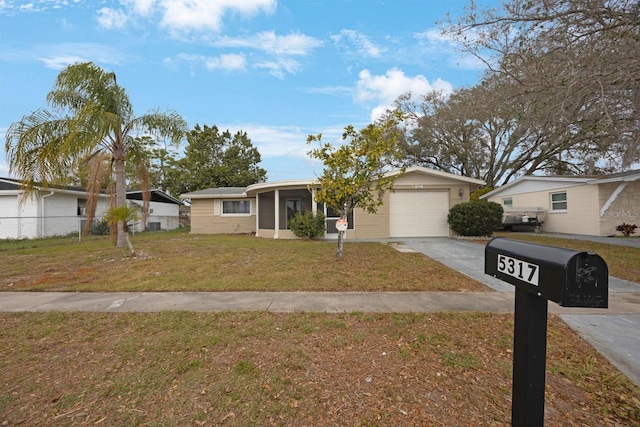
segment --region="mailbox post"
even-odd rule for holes
[[[512,404],[512,426],[544,426],[544,401],[548,299],[553,301],[564,307],[577,307],[608,308],[608,269],[603,259],[595,254],[501,238],[494,238],[485,246],[485,273],[498,278],[515,286],[514,342]]]

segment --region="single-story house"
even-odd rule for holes
[[[70,186],[50,186],[46,189],[38,189],[36,195],[21,202],[24,191],[21,187],[21,181],[9,178],[0,178],[0,239],[38,238],[79,233],[85,225],[88,194],[83,188]],[[151,194],[150,211],[147,220],[147,229],[171,229],[178,228],[179,224],[178,209],[183,202],[159,190],[153,190]],[[95,218],[101,218],[110,205],[110,195],[101,192],[98,196]],[[127,193],[127,199],[130,204],[142,205],[142,195],[140,191],[132,191]],[[138,221],[133,227],[136,232],[142,228]]]
[[[80,232],[86,220],[87,192],[82,188],[76,187],[51,187],[37,191],[37,197],[30,197],[20,203],[24,192],[21,186],[21,181],[8,178],[0,178],[0,239],[16,239],[49,237],[57,235],[64,235]],[[109,208],[109,196],[105,194],[99,194],[96,210],[96,216],[100,215]]]
[[[180,198],[191,200],[191,233],[202,234],[254,233],[257,237],[290,239],[295,237],[288,227],[287,221],[296,213],[309,211],[325,213],[327,224],[325,238],[337,238],[336,222],[339,216],[333,210],[314,200],[316,180],[288,180],[253,184],[247,187],[227,187],[213,188],[182,194]],[[410,167],[402,174],[394,172],[398,176],[394,183],[393,190],[385,193],[383,206],[378,207],[376,215],[357,208],[349,215],[346,238],[372,238],[444,236],[453,235],[446,220],[449,209],[456,204],[468,201],[471,188],[484,185],[484,181],[420,167]]]
[[[146,229],[150,231],[167,230],[171,230],[179,228],[180,224],[180,206],[185,205],[182,201],[159,189],[150,190],[149,212],[146,221]],[[142,209],[143,205],[143,191],[129,191],[126,196],[128,203],[138,206]],[[135,231],[142,231],[142,225],[141,221],[136,221],[132,228]]]
[[[525,176],[485,194],[481,198],[501,204],[505,209],[511,208],[541,207],[545,209],[545,220],[541,230],[547,232],[603,236],[616,235],[616,227],[623,223],[640,223],[640,169],[602,176]]]

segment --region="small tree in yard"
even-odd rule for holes
[[[129,238],[129,222],[135,221],[140,218],[138,208],[125,205],[123,206],[113,207],[105,213],[105,218],[110,227],[114,228],[121,226],[124,233],[126,242],[132,255],[135,255],[135,250]]]
[[[499,228],[502,222],[503,208],[499,204],[482,200],[475,200],[465,203],[461,203],[454,206],[450,209],[447,220],[452,229],[459,234],[463,236],[491,236],[495,230]]]
[[[325,167],[322,174],[318,179],[318,187],[316,191],[316,201],[321,202],[339,212],[341,220],[346,221],[347,216],[355,207],[359,207],[370,213],[375,213],[377,207],[383,204],[383,194],[391,188],[398,174],[389,175],[387,166],[399,159],[400,153],[398,139],[399,134],[397,127],[400,116],[396,116],[381,124],[371,124],[358,132],[351,126],[346,127],[342,137],[345,144],[337,147],[330,144],[321,142],[322,135],[308,135],[307,144],[317,142],[320,146],[307,152],[311,157],[323,161]],[[339,231],[338,238],[337,259],[341,259],[343,252],[344,231]]]

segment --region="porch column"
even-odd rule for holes
[[[316,197],[316,189],[314,185],[311,190],[312,194],[312,212],[314,215],[314,217],[317,213],[317,204],[315,199]]]
[[[279,189],[276,188],[274,194],[274,202],[275,222],[274,227],[275,225],[274,234],[274,239],[278,239],[279,237]]]
[[[261,194],[257,193],[255,199],[255,206],[256,226],[256,231],[255,236],[258,237],[259,237],[259,199],[260,195]]]

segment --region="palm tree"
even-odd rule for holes
[[[23,117],[20,121],[12,124],[7,132],[5,147],[10,165],[10,172],[19,176],[24,181],[25,195],[34,194],[38,187],[46,187],[52,184],[66,184],[72,170],[81,162],[93,162],[97,167],[86,168],[93,171],[106,164],[109,169],[110,181],[114,183],[115,207],[126,206],[126,185],[125,160],[140,146],[134,143],[136,135],[145,134],[168,139],[177,144],[187,130],[186,122],[176,112],[156,110],[141,116],[135,116],[128,96],[123,88],[117,84],[115,72],[106,72],[92,62],[69,65],[58,75],[53,90],[47,95],[47,100],[53,111],[41,109]],[[117,247],[126,246],[122,224],[118,224]],[[90,195],[97,183],[90,178],[87,188]],[[88,218],[90,224],[94,212],[88,212]],[[98,172],[91,172],[94,177],[103,177]],[[105,155],[109,161],[104,161]]]

